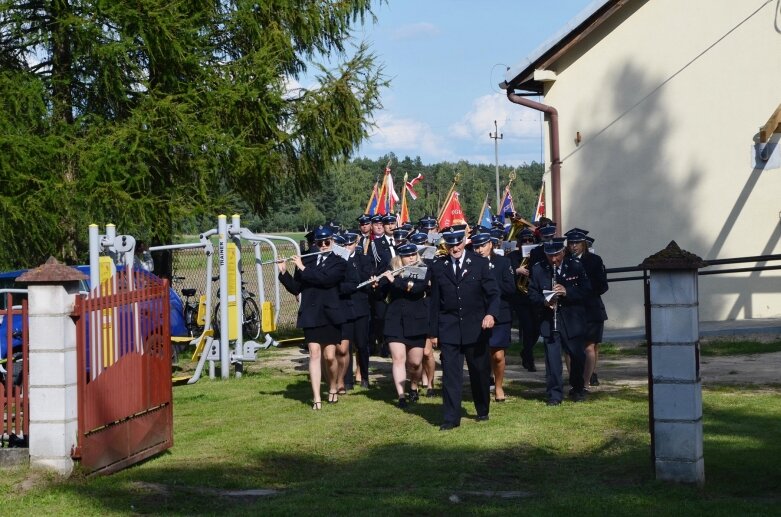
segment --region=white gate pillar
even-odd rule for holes
[[[29,352],[29,379],[28,383],[29,411],[29,451],[31,465],[53,470],[62,475],[69,475],[73,469],[72,450],[77,444],[78,413],[77,392],[76,326],[71,317],[80,281],[88,277],[75,269],[59,263],[52,256],[44,265],[28,271],[19,277],[16,281],[28,284]]]
[[[651,413],[653,455],[657,479],[704,485],[704,473],[702,411],[702,395],[699,365],[698,269],[708,265],[700,257],[680,249],[672,240],[667,248],[646,259],[641,265],[650,272],[650,344],[649,357],[651,376],[649,390]]]

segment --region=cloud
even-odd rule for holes
[[[497,121],[500,134],[509,139],[536,138],[540,136],[540,125],[541,113],[531,109],[511,103],[505,95],[498,93],[479,97],[473,101],[471,110],[464,115],[461,120],[450,127],[452,136],[466,140],[487,137],[488,133],[495,130],[494,121]]]
[[[365,145],[367,149],[373,150],[381,154],[392,152],[398,155],[408,154],[413,157],[419,155],[428,159],[446,159],[452,154],[447,150],[445,141],[439,136],[434,133],[429,124],[413,119],[396,117],[384,112],[375,119],[376,126]]]
[[[406,40],[416,40],[432,38],[438,36],[441,31],[436,25],[426,22],[419,22],[402,26],[393,31],[390,38],[395,41]]]

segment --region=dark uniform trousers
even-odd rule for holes
[[[582,392],[584,388],[583,376],[585,361],[585,329],[586,323],[584,302],[591,288],[589,280],[581,263],[567,256],[562,263],[560,273],[556,275],[556,282],[565,286],[568,294],[560,299],[556,312],[544,306],[545,302],[542,290],[552,288],[553,268],[547,261],[538,263],[533,267],[529,289],[529,296],[533,303],[542,310],[540,331],[545,343],[546,381],[546,390],[549,401],[561,401],[563,397],[563,378],[562,351],[568,353],[571,357],[569,382],[576,392]]]
[[[488,333],[481,328],[482,320],[488,313],[497,321],[500,310],[500,291],[488,260],[466,250],[460,277],[456,277],[453,260],[449,257],[435,262],[432,266],[432,292],[430,308],[430,335],[438,338],[442,362],[443,415],[445,424],[459,424],[461,416],[461,399],[463,387],[463,366],[466,359],[475,410],[478,416],[487,416],[489,411],[489,388],[490,368],[488,346]]]
[[[463,345],[444,343],[439,344],[441,352],[440,358],[443,375],[443,411],[444,421],[450,423],[456,423],[460,421],[463,384],[463,367],[466,360],[474,405],[477,415],[488,415],[490,400],[490,365],[487,341],[483,341],[472,345]]]

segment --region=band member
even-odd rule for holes
[[[389,268],[390,261],[394,253],[391,243],[392,237],[386,237],[385,230],[386,226],[385,221],[388,215],[374,215],[372,219],[372,232],[374,237],[370,243],[367,255],[373,259],[373,275],[379,275]],[[384,338],[383,324],[386,306],[384,294],[378,289],[374,289],[370,295],[371,305],[371,340],[370,345],[375,353],[387,358],[389,354]],[[389,216],[393,218],[395,225],[395,216]]]
[[[341,325],[345,319],[339,298],[338,286],[344,278],[347,262],[332,252],[332,231],[329,227],[321,226],[314,231],[315,246],[321,253],[306,257],[296,256],[291,259],[297,268],[293,276],[288,272],[284,260],[278,261],[279,272],[279,280],[292,295],[301,295],[297,321],[297,327],[302,328],[309,350],[309,372],[313,395],[313,410],[320,410],[322,406],[320,393],[321,373],[321,355],[324,356],[327,368],[329,389],[329,403],[338,403],[338,366],[336,358],[336,347],[341,341]]]
[[[570,376],[570,383],[573,387],[573,400],[582,402],[586,397],[583,375],[585,358],[584,341],[586,322],[584,303],[590,291],[591,287],[582,264],[578,260],[565,255],[564,238],[555,238],[543,245],[547,260],[533,265],[529,288],[529,296],[533,304],[542,310],[541,319],[541,334],[545,341],[546,383],[547,404],[551,406],[559,405],[563,401],[562,349],[568,353],[571,359]]]
[[[423,354],[429,328],[428,316],[429,312],[430,268],[425,267],[417,252],[417,246],[411,243],[396,246],[397,256],[391,260],[391,270],[384,272],[379,279],[380,286],[387,292],[388,305],[385,317],[385,336],[390,349],[392,360],[392,373],[398,399],[398,407],[407,408],[408,400],[405,394],[405,382],[408,374],[413,383],[409,395],[409,402],[416,402],[419,398],[417,385],[421,378]],[[412,269],[398,271],[402,266],[410,268],[415,267],[415,275]]]
[[[489,268],[493,273],[500,290],[500,306],[498,315],[488,341],[491,358],[492,371],[495,381],[495,391],[494,396],[496,402],[504,402],[506,399],[503,387],[503,382],[505,370],[505,350],[510,347],[511,336],[512,312],[510,303],[516,291],[511,267],[508,259],[493,252],[493,243],[489,233],[479,233],[471,237],[472,250],[489,261]]]
[[[426,388],[425,397],[431,397],[435,396],[435,391],[434,386],[436,370],[436,359],[432,340],[427,337],[423,353],[423,366],[422,385]],[[408,241],[418,246],[418,253],[428,245],[430,244],[428,240],[430,234],[419,231],[408,236]],[[423,258],[422,260],[427,267],[431,267],[434,258]],[[434,220],[434,228],[437,223]]]
[[[530,271],[532,267],[538,263],[546,261],[546,255],[544,251],[544,244],[551,242],[556,233],[556,225],[552,223],[538,229],[540,246],[537,247],[532,250],[529,257],[530,259],[528,267]]]
[[[363,254],[367,254],[369,251],[369,244],[372,239],[372,217],[368,214],[363,214],[356,219],[359,225],[359,238],[358,243],[359,251]]]
[[[588,231],[575,228],[566,233],[570,254],[581,261],[591,284],[591,291],[586,301],[586,316],[587,320],[585,342],[585,359],[584,380],[587,385],[598,386],[599,382],[596,370],[596,365],[598,357],[598,346],[602,339],[604,327],[604,322],[607,318],[605,307],[601,297],[609,288],[604,264],[601,257],[591,252],[589,244],[594,240],[587,237]]]
[[[343,235],[346,241],[344,246],[349,254],[347,261],[345,276],[339,287],[340,295],[346,320],[342,325],[342,348],[349,351],[341,357],[339,374],[344,377],[345,388],[349,390],[349,386],[355,379],[360,377],[360,385],[368,389],[369,381],[368,367],[369,363],[369,325],[370,309],[369,298],[370,286],[358,287],[362,282],[369,279],[372,273],[372,264],[370,258],[357,250],[359,235],[354,232],[348,232]],[[355,350],[356,359],[358,366],[358,374],[353,377],[352,372],[352,350]]]
[[[517,248],[508,255],[514,274],[516,287],[516,292],[511,302],[517,316],[519,333],[522,344],[521,358],[523,367],[530,372],[537,372],[533,349],[539,337],[539,321],[537,308],[533,306],[528,295],[528,287],[531,270],[531,252],[524,258],[523,246],[531,246],[535,244],[533,232],[526,227],[518,235]]]
[[[488,420],[490,402],[489,379],[490,367],[488,349],[489,330],[493,327],[499,312],[499,289],[489,267],[488,260],[470,251],[465,251],[465,231],[455,231],[451,228],[443,236],[447,251],[447,259],[434,261],[432,268],[431,325],[430,335],[437,340],[440,348],[443,373],[443,405],[444,421],[439,430],[450,430],[460,425],[463,363],[467,362],[472,393],[478,421]]]

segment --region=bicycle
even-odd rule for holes
[[[261,317],[259,308],[254,298],[255,294],[246,289],[246,282],[242,281],[241,289],[243,318],[242,319],[242,334],[245,339],[254,340],[260,336],[261,330]],[[219,300],[220,292],[218,288],[216,296],[218,300],[214,307],[212,321],[212,326],[215,338],[218,338],[221,329],[220,322],[221,313]],[[217,276],[214,280],[218,280]]]

